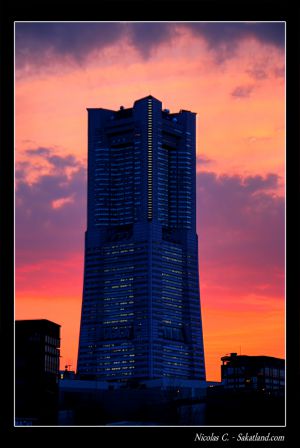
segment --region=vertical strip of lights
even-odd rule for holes
[[[153,119],[152,118],[152,99],[149,99],[148,102],[148,143],[147,141],[148,147],[148,213],[147,211],[148,220],[152,220],[153,214],[153,199],[152,195],[153,185],[153,152],[152,131],[153,131],[152,126]]]

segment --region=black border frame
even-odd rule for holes
[[[130,444],[141,446],[145,443],[157,443],[165,441],[169,445],[187,446],[194,445],[195,432],[201,432],[206,435],[227,433],[233,434],[251,432],[247,428],[182,427],[178,428],[153,427],[103,428],[62,427],[46,428],[14,428],[13,418],[14,364],[13,338],[14,300],[14,155],[12,149],[14,145],[14,22],[25,20],[65,21],[78,20],[86,21],[101,20],[124,21],[128,20],[189,21],[195,20],[232,21],[253,20],[264,21],[286,21],[287,30],[286,57],[287,62],[286,105],[287,110],[286,193],[286,256],[287,330],[286,334],[287,346],[287,427],[251,428],[252,433],[285,435],[285,443],[294,445],[298,437],[298,417],[300,374],[300,353],[299,268],[300,190],[299,169],[300,165],[299,130],[300,34],[300,6],[291,1],[277,2],[270,0],[236,1],[198,0],[174,1],[170,0],[160,1],[103,1],[97,4],[88,0],[83,4],[46,4],[35,2],[15,6],[11,4],[0,7],[0,46],[1,117],[0,148],[0,187],[2,207],[0,219],[1,233],[1,256],[0,339],[2,343],[2,390],[4,397],[2,404],[0,431],[5,435],[26,443],[28,437],[39,444],[46,440],[53,443],[59,443],[61,436],[67,436],[68,443],[78,440],[79,433],[87,443],[119,445]],[[257,446],[265,442],[257,442]]]

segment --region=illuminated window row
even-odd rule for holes
[[[148,102],[148,219],[152,219],[152,211],[153,203],[152,194],[153,182],[152,175],[153,177],[152,168],[152,102],[150,99]]]

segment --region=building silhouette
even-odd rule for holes
[[[20,320],[15,322],[15,419],[16,425],[48,425],[57,423],[58,401],[58,380],[60,349],[60,325],[45,319],[38,320]]]
[[[238,355],[234,353],[221,357],[221,375],[222,381],[220,384],[212,385],[207,388],[206,406],[206,424],[214,426],[218,425],[233,426],[264,426],[285,425],[285,360],[269,356],[260,356]]]
[[[198,274],[198,244],[196,230],[196,175],[195,132],[196,114],[185,110],[173,114],[162,108],[162,102],[151,96],[136,100],[132,108],[121,107],[118,111],[99,108],[88,109],[88,197],[83,298],[77,371],[81,379],[94,379],[107,381],[132,381],[160,379],[205,380],[205,371]]]
[[[285,363],[284,359],[277,358],[269,356],[259,356],[237,355],[237,353],[232,353],[221,358],[222,362],[221,371],[222,382],[225,388],[236,389],[241,389],[263,391],[274,394],[284,393],[285,383]]]

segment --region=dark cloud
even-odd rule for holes
[[[247,70],[247,72],[250,76],[251,77],[256,80],[261,80],[269,78],[266,72],[263,68],[255,67],[255,68]]]
[[[21,161],[23,162],[18,162],[18,167],[15,172],[15,177],[17,182],[26,178],[27,171],[30,169],[30,165],[29,162],[25,161]]]
[[[284,274],[285,205],[283,197],[277,196],[271,191],[278,187],[279,178],[275,173],[264,177],[258,175],[245,177],[224,175],[218,176],[212,172],[202,172],[197,175],[197,214],[200,256],[200,266],[203,266],[203,271],[209,273],[211,282],[213,277],[218,285],[241,294],[261,293],[262,284],[264,288],[264,294],[271,295],[283,295],[284,283],[282,279]],[[226,267],[227,276],[224,276],[224,267]],[[227,273],[231,271],[231,278]]]
[[[93,51],[102,49],[110,45],[123,38],[128,38],[131,43],[143,57],[148,57],[153,49],[161,43],[167,41],[176,34],[176,29],[169,23],[123,23],[119,22],[111,23],[18,23],[16,26],[16,57],[17,67],[21,68],[29,61],[35,65],[49,63],[54,56],[63,59],[83,64]]]
[[[69,155],[64,157],[56,155],[53,155],[49,157],[48,158],[49,163],[53,165],[54,167],[58,169],[62,169],[68,167],[75,167],[78,165],[78,161],[77,160],[73,155]]]
[[[57,23],[44,23],[33,22],[29,23],[17,23],[15,28],[16,60],[17,68],[21,68],[29,62],[35,65],[40,65],[51,61],[52,56],[64,58],[68,58],[80,63],[84,62],[92,51],[103,48],[113,43],[123,35],[124,28],[124,24],[118,23],[70,23],[72,22],[65,23],[61,22]]]
[[[78,164],[78,160],[72,155],[62,156],[54,154],[53,148],[38,147],[33,149],[28,149],[24,152],[30,156],[38,156],[48,161],[54,168],[59,169],[63,169],[67,167],[76,167]],[[28,162],[23,162],[23,166],[28,168]]]
[[[198,34],[204,37],[210,46],[212,47],[224,44],[234,47],[241,39],[252,37],[263,43],[270,44],[284,49],[285,41],[285,23],[272,23],[254,22],[250,23],[242,22],[212,22],[210,23],[191,23],[186,26]]]
[[[54,167],[59,167],[59,169],[54,169],[49,173],[41,176],[34,182],[29,184],[22,176],[23,167],[22,163],[16,166],[16,175],[18,179],[16,195],[16,258],[17,266],[34,263],[49,259],[62,259],[71,254],[82,250],[85,223],[86,181],[86,170],[79,161],[72,156],[61,157],[57,155],[53,156],[46,155],[52,162]],[[64,200],[70,199],[57,208],[53,208],[53,204],[59,199]],[[71,174],[67,175],[67,168],[75,166],[76,161],[76,168]],[[52,150],[48,149],[51,155]]]
[[[173,37],[174,37],[179,33],[172,23],[136,23],[128,25],[128,33],[132,44],[139,52],[142,56],[147,57],[152,53],[150,52],[160,44],[168,41]]]
[[[190,23],[183,26],[189,29],[195,34],[200,36],[205,39],[210,50],[214,53],[216,62],[218,63],[222,63],[235,56],[236,52],[241,41],[248,38],[253,38],[263,44],[269,44],[281,49],[284,49],[285,41],[285,27],[284,23],[268,23],[258,22],[260,23],[230,22],[225,23],[218,22],[212,23]]]
[[[197,165],[198,163],[201,168],[201,165],[205,165],[210,164],[214,161],[213,160],[208,158],[207,156],[203,154],[199,154],[198,156],[197,154]]]
[[[250,85],[246,85],[244,86],[237,86],[231,93],[232,96],[236,98],[249,98],[254,88],[254,86]]]
[[[29,155],[47,156],[51,153],[51,150],[49,148],[39,147],[37,148],[32,149],[28,149],[24,152]]]
[[[82,64],[93,51],[102,49],[121,39],[127,38],[143,57],[149,57],[154,48],[160,44],[169,41],[182,29],[188,29],[193,33],[204,38],[210,49],[215,52],[217,60],[221,62],[233,56],[240,41],[245,38],[252,37],[263,43],[271,44],[284,49],[284,23],[223,23],[219,22],[213,23],[179,23],[173,22],[163,23],[124,23],[120,22],[106,23],[73,23],[69,22],[47,23],[40,23],[36,22],[26,23],[18,22],[16,26],[16,68],[22,68],[29,64],[36,66],[50,64],[54,57]]]
[[[278,186],[278,179],[279,181],[278,175],[277,175],[273,173],[269,173],[266,177],[263,178],[263,177],[259,175],[253,176],[247,176],[243,181],[242,185],[245,190],[251,193],[259,192],[263,190],[267,190],[276,189]]]

